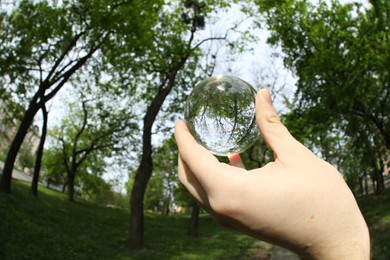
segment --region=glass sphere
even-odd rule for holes
[[[186,102],[184,115],[191,133],[199,144],[203,146],[215,155],[226,156],[233,154],[240,153],[252,146],[259,136],[255,116],[255,102],[256,90],[248,83],[236,77],[223,75],[217,75],[202,81],[194,87]]]

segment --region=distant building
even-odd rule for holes
[[[8,151],[10,145],[16,133],[19,123],[16,118],[10,118],[10,115],[6,113],[10,111],[7,105],[4,101],[0,99],[0,160],[4,160]],[[39,144],[40,138],[40,134],[38,125],[32,125],[29,130],[24,140],[23,145],[24,147],[28,147],[31,154],[35,154],[36,151]],[[17,159],[17,164],[19,164],[18,161]],[[14,105],[18,105],[14,103]]]

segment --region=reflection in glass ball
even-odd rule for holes
[[[252,146],[259,136],[255,118],[255,100],[256,90],[246,82],[236,77],[223,75],[218,75],[204,80],[195,86],[188,98],[185,107],[184,115],[190,131],[198,143],[199,143],[215,155],[226,156],[237,153],[240,153]]]

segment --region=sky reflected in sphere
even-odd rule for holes
[[[237,153],[240,153],[252,146],[259,136],[255,118],[255,102],[256,90],[248,83],[236,77],[223,75],[218,75],[204,80],[194,87],[186,102],[184,115],[190,131],[198,143],[199,143],[215,155],[226,156]]]

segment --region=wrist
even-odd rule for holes
[[[348,234],[331,239],[326,243],[320,243],[320,245],[312,248],[311,251],[308,246],[307,249],[301,256],[304,259],[340,259],[340,260],[344,259],[348,260],[353,259],[364,259],[370,260],[370,242],[368,229],[365,224],[358,229],[354,230]]]

